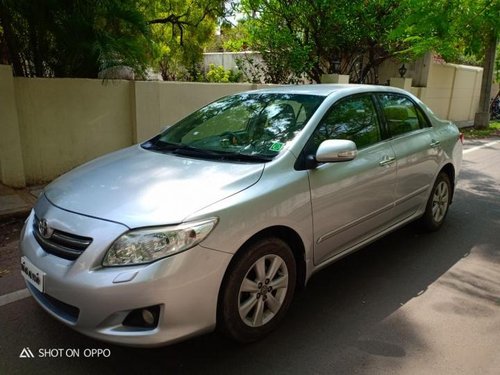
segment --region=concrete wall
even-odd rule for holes
[[[21,138],[18,124],[19,124],[15,98],[14,93],[14,80],[12,74],[11,66],[0,65],[0,181],[12,187],[24,187],[26,182],[24,174],[24,169],[21,142]]]
[[[165,127],[173,124],[194,110],[223,96],[237,92],[265,87],[265,85],[245,84],[226,84],[143,81],[71,79],[43,79],[13,77],[10,66],[0,65],[0,182],[16,187],[47,182],[80,164],[104,154],[144,140],[156,134]],[[422,69],[428,73],[426,77],[418,77],[419,82],[426,81],[426,87],[411,86],[411,79],[391,80],[417,95],[441,117],[457,121],[473,120],[478,103],[482,72],[481,68],[439,63],[430,59],[422,63],[425,67],[411,70],[422,76]]]
[[[463,66],[455,66],[455,76],[451,100],[448,113],[446,117],[453,121],[469,121],[473,120],[479,103],[483,68]]]
[[[150,138],[167,126],[171,125],[194,110],[223,96],[237,92],[259,88],[265,86],[250,84],[226,84],[128,81],[121,80],[55,79],[12,77],[11,66],[0,66],[0,182],[15,187],[45,183],[81,164],[107,153]]]
[[[398,70],[401,64],[394,60],[387,60],[379,67],[379,78],[381,83],[389,79],[391,85],[405,89],[411,92],[427,104],[439,117],[466,124],[474,120],[475,113],[479,102],[480,90],[483,69],[479,67],[451,64],[446,63],[440,58],[430,53],[415,61],[405,64],[407,71],[404,82],[401,78],[393,79],[400,76]]]
[[[15,78],[15,94],[21,139],[26,183],[31,184],[45,181],[53,178],[77,165],[108,152],[122,148],[132,143],[130,103],[130,81],[110,81],[103,85],[101,80],[77,79],[47,79]]]
[[[462,122],[473,121],[479,100],[482,75],[483,68],[469,66],[432,62],[430,66],[427,82],[427,86],[420,88],[420,99],[426,103],[438,116],[454,121]]]
[[[432,53],[428,53],[415,61],[404,63],[407,70],[405,77],[411,77],[413,82],[412,82],[415,87],[426,87],[429,76],[429,70],[432,63]],[[400,77],[399,69],[403,64],[395,59],[387,59],[378,67],[378,75],[380,84],[386,84],[390,80],[396,77]]]
[[[244,61],[249,59],[261,64],[264,63],[260,54],[261,53],[249,51],[247,52],[216,52],[204,53],[204,62],[203,62],[205,71],[209,71],[210,64],[214,64],[216,66],[223,66],[227,70],[238,70],[237,61],[238,59],[242,59]]]

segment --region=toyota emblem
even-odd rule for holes
[[[40,219],[38,223],[38,230],[40,234],[43,238],[47,239],[51,238],[53,231],[53,229],[49,227],[49,226],[46,219]]]

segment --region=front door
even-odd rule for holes
[[[309,171],[313,217],[315,246],[314,253],[314,263],[318,265],[329,258],[338,254],[365,240],[377,232],[389,226],[394,200],[394,191],[396,184],[396,170],[395,155],[390,142],[382,140],[379,122],[372,95],[359,95],[343,99],[332,106],[319,125],[307,146],[307,152],[313,154],[321,142],[327,139],[348,139],[357,143],[358,155],[353,161],[323,164]]]

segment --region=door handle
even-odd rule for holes
[[[394,163],[396,158],[394,157],[385,156],[379,163],[380,166],[389,166]]]
[[[431,144],[430,145],[431,148],[437,148],[440,144],[440,142],[435,140],[432,140]]]

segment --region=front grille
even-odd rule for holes
[[[53,230],[50,236],[40,234],[40,222],[39,218],[35,216],[33,223],[33,231],[35,238],[41,247],[48,253],[70,260],[75,260],[83,253],[92,242],[92,238],[80,236],[57,230]]]

